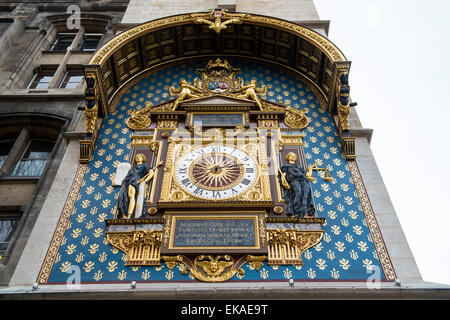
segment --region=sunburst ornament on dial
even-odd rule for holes
[[[244,193],[249,190],[256,180],[258,173],[258,168],[256,162],[245,152],[233,147],[225,146],[204,146],[196,149],[186,154],[177,161],[175,168],[175,172],[176,180],[181,189],[195,197],[208,200],[224,200],[236,197]]]

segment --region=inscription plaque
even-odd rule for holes
[[[192,124],[197,124],[201,122],[202,126],[229,126],[244,125],[244,121],[245,122],[243,113],[193,113],[192,118]]]
[[[220,246],[218,247],[229,246],[235,247],[238,246],[255,246],[256,242],[255,235],[255,221],[251,219],[193,219],[176,221],[175,232],[173,246],[178,247],[190,247],[194,246],[209,247]]]
[[[167,215],[163,235],[163,239],[161,249],[161,254],[190,254],[225,253],[229,254],[236,253],[263,254],[267,251],[266,235],[264,219],[264,213],[258,211],[252,214],[237,212],[235,213],[230,211],[225,214],[197,214],[175,213]]]

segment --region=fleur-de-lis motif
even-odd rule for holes
[[[345,236],[346,241],[350,243],[353,242],[353,236],[350,234],[348,232]]]
[[[263,267],[260,271],[260,277],[264,279],[267,279],[269,276],[269,271],[264,268]]]
[[[99,249],[99,245],[97,244],[93,244],[91,245],[90,246],[88,251],[92,254],[95,254],[98,250]]]
[[[102,201],[102,207],[105,208],[106,208],[111,204],[111,200],[107,199],[106,199]]]
[[[72,254],[76,251],[76,248],[77,246],[73,244],[70,244],[67,248],[66,250],[67,254],[71,255]]]
[[[114,261],[110,261],[108,264],[108,267],[107,268],[109,272],[111,272],[115,271],[118,265],[118,262]]]
[[[93,234],[95,238],[96,237],[97,238],[101,236],[103,232],[103,229],[102,228],[99,228],[95,229]]]
[[[350,253],[350,257],[354,260],[357,260],[359,257],[357,252],[352,249]]]
[[[327,253],[327,258],[331,260],[334,260],[335,256],[334,252],[330,250],[328,250]]]
[[[98,209],[97,207],[93,207],[92,209],[91,207],[90,213],[91,215],[95,215],[97,213]]]
[[[351,209],[348,213],[351,218],[354,219],[354,220],[358,218],[358,215],[356,211],[352,210]]]
[[[99,281],[101,280],[103,276],[103,272],[100,270],[98,270],[94,275],[94,280]]]
[[[90,273],[88,272],[92,271],[93,267],[94,267],[95,263],[91,261],[87,262],[86,262],[84,267],[82,268],[86,271],[84,272]]]
[[[86,193],[88,194],[92,194],[95,189],[95,187],[91,186],[90,186],[86,188]]]
[[[142,272],[141,278],[144,280],[148,280],[150,277],[150,271],[148,269],[144,269],[146,270]]]
[[[341,259],[339,260],[340,266],[341,268],[345,270],[348,270],[349,269],[351,265],[349,264],[349,260],[345,259]]]
[[[71,263],[67,261],[66,261],[63,263],[62,264],[60,268],[61,272],[66,273],[67,273],[67,272],[69,269],[71,265]]]
[[[334,226],[331,226],[331,230],[335,235],[339,235],[341,232],[340,227],[336,225],[332,225]]]
[[[329,212],[328,210],[328,214],[327,212],[329,218],[332,219],[336,219],[337,215],[335,211],[331,210]]]
[[[81,252],[81,253],[77,255],[75,261],[78,263],[82,262],[84,259],[85,255]]]
[[[82,208],[84,208],[84,209],[88,207],[90,204],[90,200],[86,199],[87,200],[83,200],[81,204]]]
[[[89,238],[90,237],[86,236],[82,238],[81,243],[83,246],[87,244],[89,242]]]
[[[326,264],[326,260],[325,260],[321,258],[320,258],[316,260],[316,265],[320,270],[324,270],[327,266]]]
[[[94,167],[97,168],[101,167],[102,163],[102,161],[97,161],[95,162],[94,163]]]
[[[362,241],[361,241],[357,243],[359,249],[364,252],[367,251],[368,247],[367,249],[367,243]]]
[[[334,267],[330,273],[332,278],[334,279],[338,279],[340,278],[339,271],[337,271]]]
[[[90,221],[86,223],[86,229],[88,230],[92,229],[94,225],[93,222],[94,221]]]
[[[283,274],[284,278],[288,279],[292,278],[292,271],[288,268],[286,268],[283,272]]]
[[[100,253],[98,260],[101,262],[102,262],[106,261],[107,257],[107,254],[104,252],[103,251],[101,255]]]
[[[124,280],[126,278],[127,272],[124,270],[123,270],[119,272],[118,277],[119,280]]]
[[[340,241],[337,241],[335,244],[336,250],[338,250],[340,252],[344,252],[346,248],[344,243]]]
[[[366,259],[364,260],[363,261],[363,265],[367,270],[371,270],[373,267],[372,260]]]
[[[316,277],[316,273],[311,267],[307,272],[308,278],[313,279],[317,278]]]
[[[170,270],[166,271],[165,276],[166,279],[168,280],[172,280],[174,276],[174,274],[173,270],[168,269]]]
[[[361,235],[363,231],[361,226],[356,225],[354,226],[353,227],[353,232],[357,234],[357,235]]]
[[[78,228],[77,228],[73,230],[72,233],[72,237],[75,238],[76,238],[81,234],[82,230]]]

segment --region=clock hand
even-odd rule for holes
[[[216,170],[221,169],[225,167],[225,165],[220,166],[218,165],[214,166],[214,167],[209,169],[208,171],[210,172],[214,170],[214,171],[218,171]],[[232,165],[237,166],[244,166],[244,164],[241,164],[235,163]]]

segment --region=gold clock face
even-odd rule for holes
[[[179,159],[175,167],[176,180],[181,188],[190,194],[198,198],[212,200],[222,200],[235,197],[247,191],[252,186],[256,179],[257,175],[257,166],[255,162],[249,155],[242,151],[232,147],[224,146],[207,146],[198,148]]]

